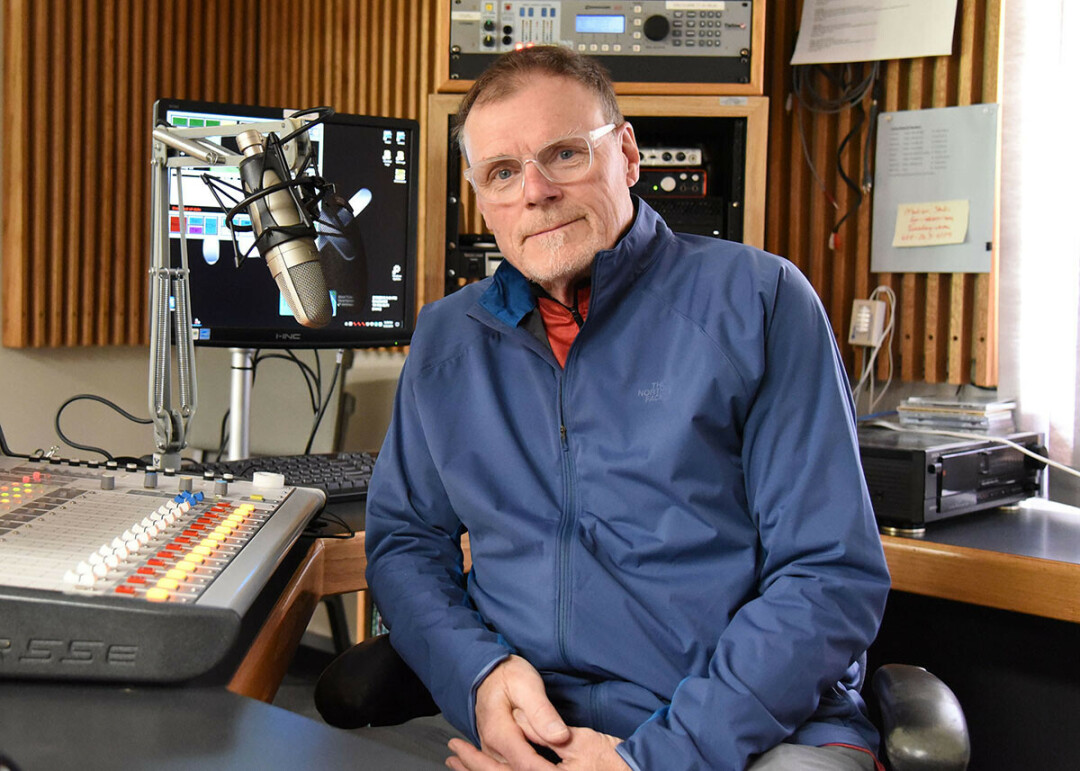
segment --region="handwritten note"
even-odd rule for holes
[[[967,234],[970,204],[968,200],[954,200],[922,203],[903,203],[898,206],[897,217],[892,247],[920,247],[963,243]]]

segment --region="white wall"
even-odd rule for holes
[[[117,347],[90,349],[23,350],[0,348],[0,422],[9,445],[15,452],[28,453],[60,443],[54,429],[54,419],[58,408],[69,397],[79,393],[93,393],[107,397],[140,418],[148,415],[147,387],[148,353],[142,348]],[[153,451],[153,428],[132,423],[100,404],[80,401],[65,410],[62,428],[73,440],[103,446],[115,455],[141,455]],[[100,459],[97,455],[66,449],[63,455]],[[3,257],[0,253],[0,271],[3,267]]]

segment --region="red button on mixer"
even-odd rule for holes
[[[155,571],[151,568],[145,567],[139,567],[136,572],[143,575],[154,575]]]

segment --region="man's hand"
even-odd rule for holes
[[[511,656],[495,667],[476,690],[476,719],[482,752],[462,740],[451,740],[449,747],[454,754],[445,764],[455,771],[506,771],[506,764],[514,771],[553,771],[556,767],[538,754],[530,743],[549,747],[564,759],[559,769],[589,771],[626,771],[626,766],[613,748],[620,740],[585,728],[568,728],[547,697],[543,681],[538,672],[523,657]]]
[[[558,767],[537,756],[533,757],[540,763],[529,768],[554,769],[558,771],[629,771],[628,767],[614,749],[621,741],[614,737],[585,728],[571,727],[569,731],[570,739],[556,749],[562,760]],[[505,765],[492,757],[478,750],[467,742],[455,739],[448,744],[455,755],[447,759],[446,765],[454,771],[508,771],[518,771],[519,767],[512,763]]]
[[[497,761],[508,763],[513,769],[521,771],[546,771],[555,767],[539,756],[530,744],[530,740],[548,746],[556,747],[570,740],[569,730],[547,697],[542,678],[532,665],[519,656],[511,656],[495,667],[477,688],[475,713],[477,729],[483,752]],[[452,744],[451,748],[458,757],[470,757],[470,752],[461,753]],[[459,767],[470,769],[475,767],[467,765]]]

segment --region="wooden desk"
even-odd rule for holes
[[[1019,506],[968,515],[930,525],[926,536],[919,538],[882,536],[894,589],[934,597],[1072,622],[1080,624],[1080,510],[1034,499]]]
[[[339,539],[317,539],[311,546],[269,614],[227,687],[229,691],[267,702],[271,702],[299,644],[301,638],[318,604],[323,597],[366,589],[365,533],[361,532],[351,538]]]

